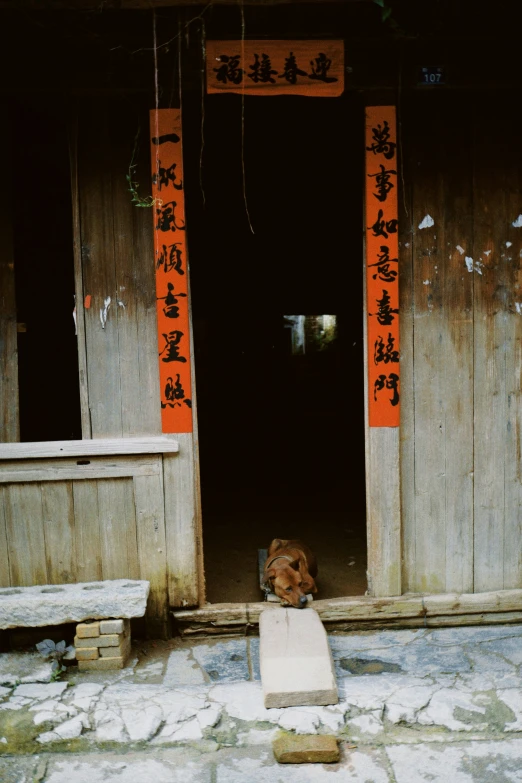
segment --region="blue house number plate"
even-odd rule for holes
[[[443,67],[421,67],[421,76],[420,81],[422,85],[441,85],[445,84],[445,71]]]

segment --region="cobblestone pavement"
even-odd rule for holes
[[[332,772],[342,781],[413,783],[424,781],[451,783],[522,781],[522,625],[429,630],[379,631],[329,635],[338,681],[340,700],[336,706],[264,709],[259,674],[259,639],[255,637],[146,643],[135,645],[129,666],[122,671],[80,673],[71,666],[63,682],[50,682],[50,669],[35,653],[0,654],[0,780],[4,783],[91,783],[121,781],[240,783],[330,781]],[[277,765],[271,750],[272,739],[282,731],[304,734],[336,734],[342,746],[341,763],[333,765]]]

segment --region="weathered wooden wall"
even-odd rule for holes
[[[168,611],[164,500],[163,495],[163,456],[159,453],[129,456],[97,456],[79,460],[75,458],[2,460],[0,477],[0,586],[68,583],[121,578],[148,579],[151,585],[147,611],[147,630],[152,635],[165,636]]]
[[[506,111],[505,101],[490,96],[430,91],[405,101],[401,113],[404,193],[401,258],[401,324],[402,372],[401,471],[403,554],[403,591],[448,592],[477,592],[522,586],[522,543],[520,421],[522,302],[520,260],[522,253],[522,197],[521,182],[522,164],[516,115]]]
[[[83,301],[77,304],[83,310],[87,391],[92,438],[161,433],[157,358],[156,307],[151,208],[134,206],[126,178],[131,163],[135,136],[141,126],[137,179],[141,176],[142,194],[150,193],[149,179],[147,113],[138,105],[115,97],[84,102],[78,107],[77,136],[77,175],[81,245],[81,282]]]
[[[104,99],[97,98],[79,106],[76,125],[76,198],[81,251],[77,266],[76,284],[82,295],[78,313],[80,366],[86,365],[82,400],[84,419],[88,418],[91,438],[161,434],[153,231],[153,210],[133,203],[127,179],[131,162],[138,164],[131,177],[139,184],[139,195],[144,198],[151,193],[148,124],[149,100],[134,96],[119,99],[114,97]],[[165,457],[165,512],[169,601],[173,606],[196,605],[202,596],[201,552],[196,546],[201,524],[198,508],[199,497],[195,479],[199,470],[194,463],[194,434],[179,434],[180,454]]]

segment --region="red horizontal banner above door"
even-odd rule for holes
[[[206,46],[207,93],[212,94],[230,92],[251,95],[302,95],[316,97],[335,97],[341,95],[344,89],[344,42],[340,40],[257,40],[234,40],[218,41],[208,40]]]

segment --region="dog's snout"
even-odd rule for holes
[[[304,596],[300,596],[299,601],[300,607],[304,607],[307,603],[307,599],[306,596],[302,595]]]

